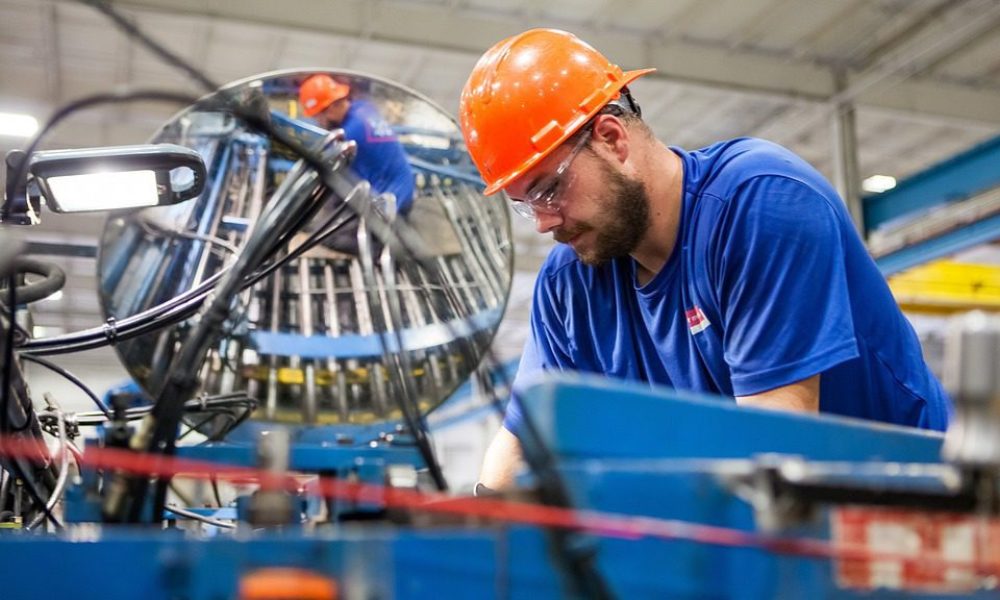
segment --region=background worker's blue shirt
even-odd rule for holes
[[[862,243],[839,196],[816,170],[786,149],[759,139],[736,139],[691,152],[674,149],[684,163],[683,205],[677,245],[662,270],[643,287],[636,284],[634,261],[629,256],[596,268],[583,265],[569,246],[559,245],[548,256],[536,283],[531,318],[531,328],[504,423],[506,429],[518,434],[522,417],[516,390],[541,369],[577,370],[727,396],[746,396],[778,388],[821,373],[820,411],[943,431],[951,411],[948,397],[923,360],[917,335],[900,311],[886,283]]]
[[[376,193],[391,192],[396,196],[397,212],[404,215],[408,213],[413,202],[414,186],[414,175],[401,144],[389,124],[369,101],[362,99],[352,100],[342,125],[346,138],[357,142],[357,154],[352,164],[352,169],[359,177],[367,179]]]

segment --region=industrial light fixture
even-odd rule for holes
[[[114,209],[153,206],[158,204],[156,174],[150,170],[137,171],[93,173],[74,175],[53,176],[45,180],[51,200],[48,204],[57,212],[82,212],[90,210]],[[93,201],[96,197],[100,199],[99,206],[95,206]]]
[[[27,174],[19,177],[26,157],[23,152],[13,151],[7,154],[7,188],[0,216],[0,223],[19,224],[38,224],[42,197],[48,208],[57,213],[91,212],[174,204],[198,196],[204,188],[205,166],[200,154],[192,149],[172,144],[150,144],[146,145],[44,151],[33,154],[27,162]]]
[[[862,183],[862,189],[867,192],[872,193],[880,193],[896,187],[896,179],[891,176],[876,174],[864,179]]]
[[[0,135],[27,138],[32,136],[38,131],[38,121],[30,115],[25,114],[7,113],[0,112]]]

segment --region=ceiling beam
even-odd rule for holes
[[[287,48],[288,42],[288,36],[283,33],[276,33],[272,36],[267,54],[269,62],[267,71],[277,70],[281,65],[283,56]]]
[[[653,66],[660,70],[656,76],[665,80],[820,103],[830,100],[837,92],[831,70],[812,61],[796,60],[793,54],[770,56],[745,51],[735,52],[723,43],[713,44],[678,36],[661,36],[605,26],[593,31],[584,22],[525,22],[523,14],[422,3],[382,2],[375,12],[364,0],[300,0],[293,12],[282,3],[264,0],[114,0],[113,5],[126,9],[200,18],[210,18],[352,38],[448,51],[471,57],[479,56],[490,43],[536,24],[560,26],[572,29],[626,68]],[[925,79],[909,79],[903,84],[893,83],[892,88],[854,98],[858,105],[911,110],[944,117],[973,119],[1000,125],[1000,92]],[[374,11],[380,18],[370,18]]]
[[[924,113],[943,102],[950,102],[962,107],[962,117],[990,121],[993,114],[1000,110],[1000,93],[988,91],[985,98],[980,91],[950,83],[936,81],[930,86],[915,76],[926,71],[929,64],[954,55],[956,49],[964,46],[965,41],[993,28],[1000,22],[1000,5],[990,0],[980,0],[972,3],[956,4],[957,8],[950,12],[936,13],[933,19],[921,20],[926,28],[909,30],[905,39],[898,40],[882,55],[874,58],[871,66],[862,72],[846,75],[847,84],[828,98],[822,110],[808,115],[802,119],[788,123],[784,133],[790,137],[811,129],[848,105],[861,106],[867,104]]]
[[[47,7],[40,5],[43,12],[42,22],[44,23],[42,36],[46,45],[46,59],[49,66],[46,70],[46,85],[49,98],[53,103],[60,104],[63,100],[62,77],[62,67],[59,32],[57,6],[53,4]]]
[[[873,36],[874,46],[862,46],[857,49],[862,71],[873,67],[880,61],[906,44],[912,43],[913,39],[920,34],[924,33],[937,22],[958,6],[970,0],[939,0],[938,4],[926,9],[921,13],[906,11],[886,11],[887,20],[884,30],[893,31],[894,19],[907,19],[906,23],[892,35],[879,41],[878,36]]]

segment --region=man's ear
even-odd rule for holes
[[[623,164],[629,157],[631,142],[629,132],[623,121],[614,115],[607,114],[598,116],[594,122],[592,147],[599,148],[601,153],[608,153]]]

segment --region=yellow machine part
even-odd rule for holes
[[[380,415],[370,411],[351,411],[351,422],[365,424],[388,420],[397,420],[403,418],[400,409],[392,409],[386,414]],[[305,381],[305,372],[302,368],[282,367],[276,370],[277,382],[281,385],[303,385]],[[370,384],[371,372],[365,366],[344,370],[346,384]],[[279,407],[273,415],[274,420],[285,423],[302,423],[302,413],[297,409]],[[326,386],[334,383],[335,372],[325,369],[317,369],[314,376],[317,385]],[[259,366],[244,371],[244,376],[262,381],[267,381],[269,373],[267,366]],[[340,416],[332,412],[321,412],[317,418],[317,424],[336,424],[341,422]],[[422,412],[428,412],[433,404],[426,399],[418,399],[418,409]],[[411,371],[414,377],[422,377],[426,374],[424,368],[415,368]],[[461,357],[451,356],[452,360],[461,362]]]
[[[1000,312],[1000,265],[964,263],[942,260],[918,266],[890,277],[888,281],[893,294],[903,310],[909,312],[944,314],[979,309]]]

